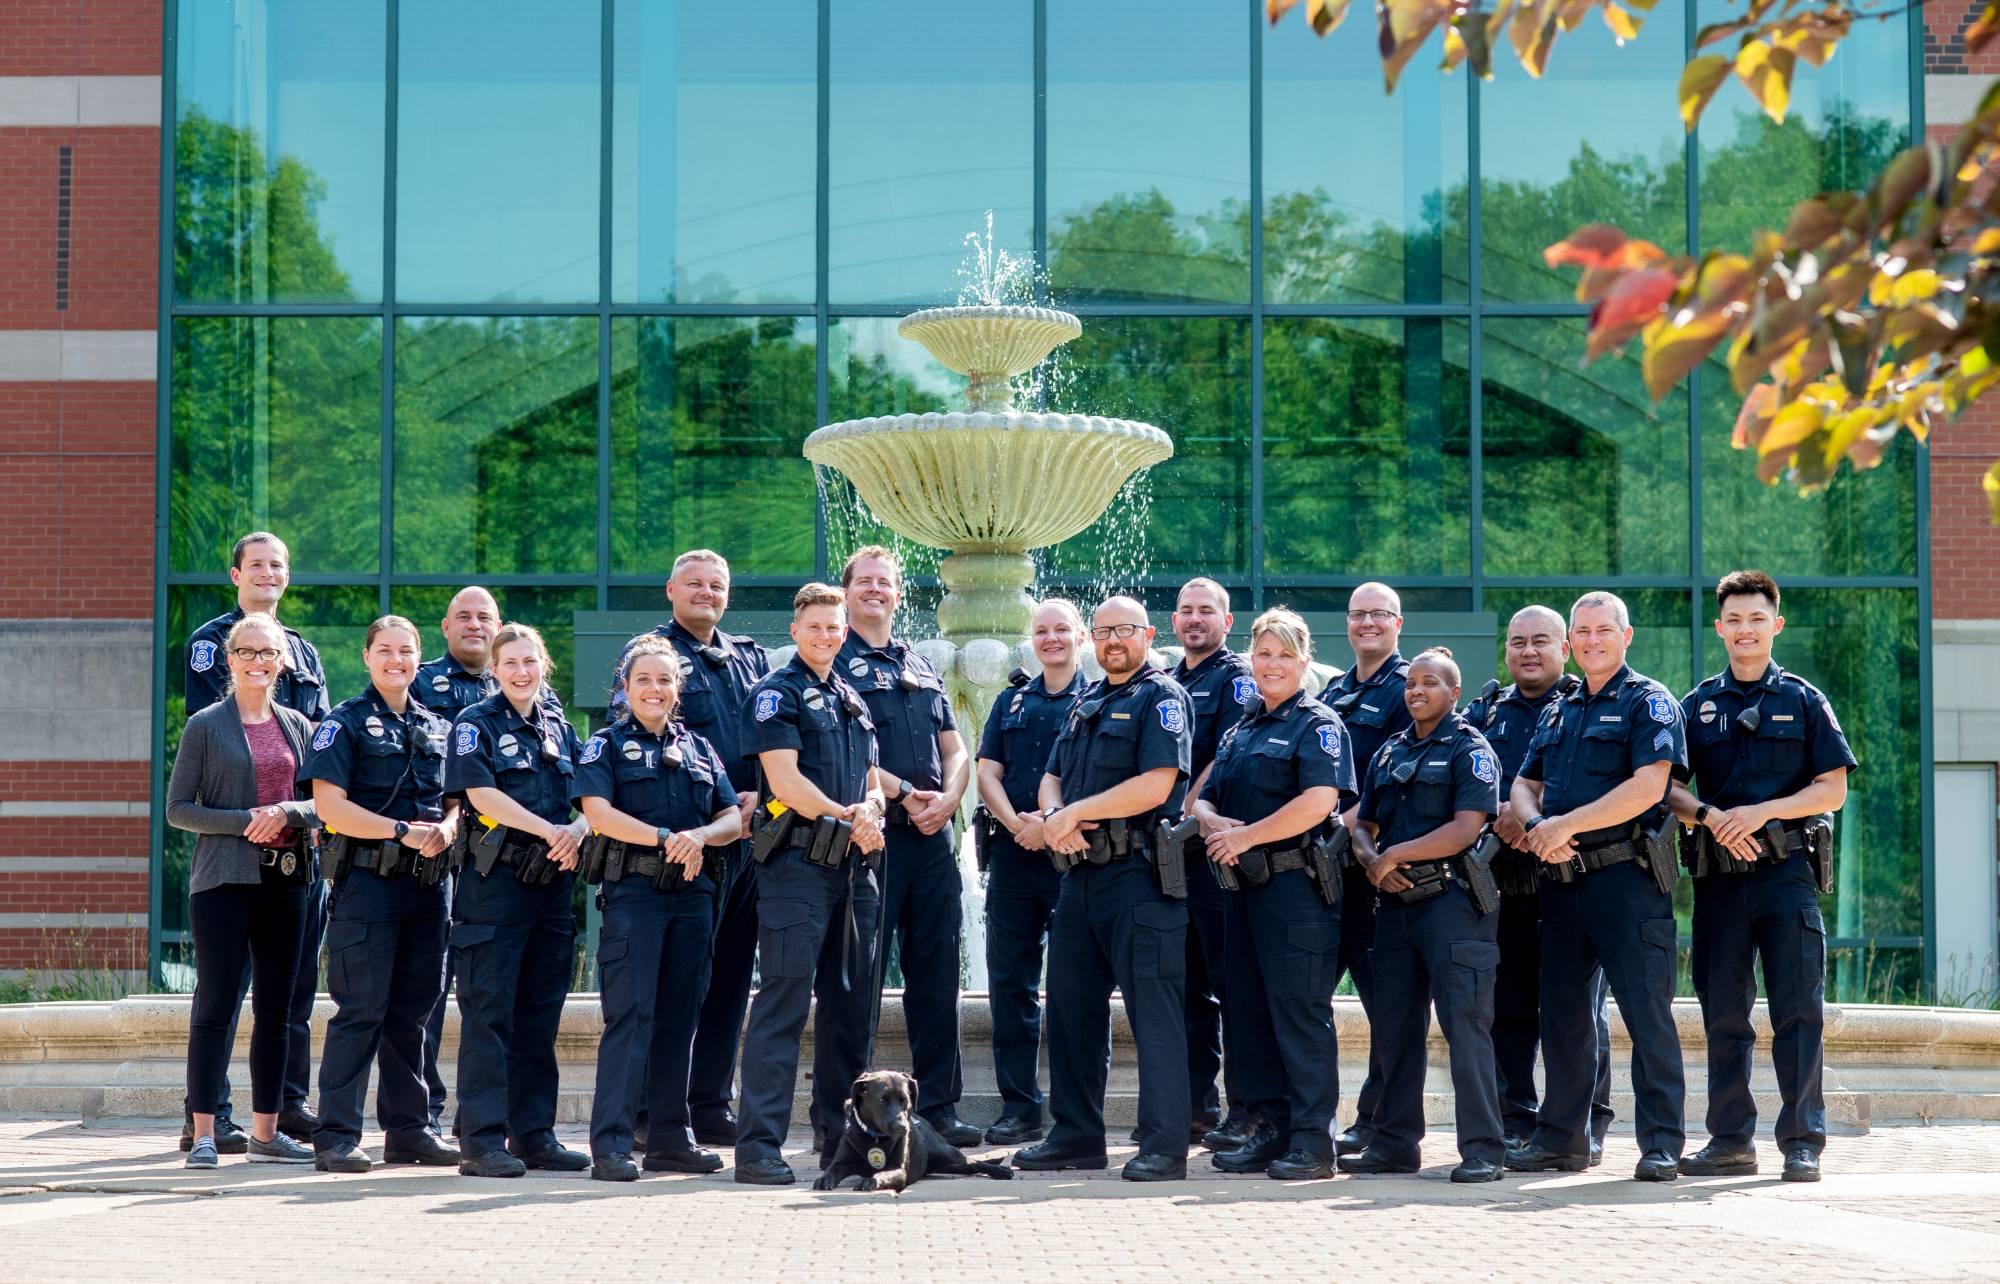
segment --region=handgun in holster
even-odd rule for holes
[[[1641,850],[1642,862],[1647,868],[1658,891],[1664,895],[1671,895],[1680,873],[1679,863],[1675,857],[1673,830],[1675,823],[1670,812],[1663,810],[1663,814],[1640,832],[1637,838]]]
[[[1338,905],[1342,898],[1345,866],[1352,860],[1351,833],[1336,819],[1331,824],[1329,834],[1310,843],[1307,848],[1307,870],[1323,902],[1330,907]]]
[[[476,820],[483,830],[474,834],[469,847],[469,855],[478,873],[483,877],[490,875],[499,862],[504,846],[508,828],[481,814]]]
[[[775,799],[759,807],[754,814],[752,829],[752,858],[759,866],[768,863],[789,838],[797,819],[796,813]]]
[[[450,862],[450,848],[434,857],[426,858],[418,853],[411,871],[421,886],[428,888],[441,886],[452,869]]]
[[[985,806],[975,807],[972,818],[973,843],[975,868],[978,873],[985,874],[990,867],[998,823]]]
[[[1542,861],[1537,857],[1543,875],[1560,884],[1566,885],[1573,884],[1581,872],[1579,862],[1574,858],[1554,863]]]
[[[1823,813],[1810,819],[1805,827],[1806,854],[1819,894],[1828,895],[1833,889],[1834,835],[1834,816],[1830,813]]]
[[[603,883],[611,842],[608,836],[592,831],[579,846],[578,870],[585,884],[598,885]]]
[[[1500,906],[1500,891],[1493,869],[1493,862],[1501,847],[1498,835],[1490,827],[1483,830],[1472,846],[1462,853],[1458,861],[1461,877],[1479,914],[1483,916],[1495,912]]]
[[[351,841],[347,836],[328,829],[325,833],[321,845],[322,868],[329,882],[338,882],[347,871],[351,862]]]
[[[1244,885],[1244,881],[1239,875],[1238,867],[1217,861],[1211,861],[1215,878],[1222,889],[1229,892],[1240,892]]]
[[[806,859],[809,863],[828,868],[839,868],[843,866],[852,837],[853,824],[832,813],[820,815],[813,823],[811,841],[806,850]]]
[[[1188,893],[1186,862],[1186,846],[1191,836],[1199,833],[1199,822],[1189,815],[1176,824],[1163,818],[1156,824],[1152,856],[1156,881],[1162,894],[1172,900],[1186,900]]]

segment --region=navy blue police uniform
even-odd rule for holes
[[[1384,742],[1412,723],[1403,697],[1410,665],[1396,650],[1365,681],[1358,676],[1358,668],[1350,668],[1324,690],[1320,698],[1338,713],[1350,734],[1356,763],[1371,764]],[[1342,921],[1338,974],[1351,975],[1365,1014],[1373,1016],[1374,990],[1371,951],[1373,945],[1376,892],[1357,863],[1348,866],[1341,905]],[[1371,1134],[1381,1090],[1381,1062],[1372,1040],[1366,1073],[1357,1095],[1353,1133],[1365,1145]],[[1367,783],[1364,770],[1360,783],[1364,793]]]
[[[500,686],[489,670],[475,673],[467,669],[448,651],[443,655],[420,666],[412,691],[432,712],[452,723],[468,708],[497,693]],[[426,1025],[426,1063],[423,1068],[433,1129],[440,1129],[447,1094],[437,1060],[442,1041],[445,1013],[454,981],[456,965],[456,951],[448,947],[442,991]],[[457,884],[455,877],[447,894],[448,905],[454,897]],[[454,1122],[453,1135],[458,1137],[460,1129]],[[385,1045],[384,1055],[394,1055]]]
[[[877,961],[878,986],[886,980],[887,960],[893,953],[900,963],[904,984],[903,1000],[919,1113],[935,1123],[954,1119],[963,1084],[958,1015],[963,885],[951,823],[930,836],[919,831],[905,806],[891,802],[885,824],[886,856],[881,875],[882,951]],[[879,766],[915,790],[942,789],[941,734],[958,729],[941,678],[929,661],[898,639],[876,648],[851,629],[834,666],[862,695],[875,728]]]
[[[1033,1133],[1042,1129],[1044,1098],[1038,1080],[1042,1019],[1040,990],[1047,933],[1061,889],[1061,877],[1046,852],[1021,849],[1010,834],[996,826],[989,853],[985,901],[986,952],[996,1084],[1002,1100],[1002,1118],[1022,1120]],[[1054,742],[1085,683],[1079,671],[1065,688],[1051,692],[1042,674],[1014,685],[1001,695],[985,722],[977,757],[1001,764],[1003,790],[1016,812],[1040,811],[1039,788]]]
[[[846,1093],[871,1054],[876,996],[874,945],[880,908],[879,885],[872,865],[853,847],[837,869],[805,860],[812,824],[795,824],[790,842],[757,867],[760,984],[752,1000],[744,1040],[737,1164],[779,1159],[789,1124],[802,1035],[809,1010],[814,1014],[815,1053],[811,1109],[813,1128],[831,1146],[843,1134]],[[877,753],[875,731],[864,700],[835,666],[824,679],[796,656],[757,684],[742,717],[745,752],[796,750],[798,771],[832,802],[844,806],[863,801]],[[765,783],[759,805],[774,798]]]
[[[1531,1136],[1539,1107],[1536,1066],[1540,1037],[1540,938],[1539,861],[1529,852],[1503,846],[1493,865],[1501,893],[1498,933],[1500,964],[1496,980],[1492,1036],[1505,1136],[1516,1143]],[[1482,732],[1500,762],[1500,800],[1505,804],[1542,714],[1550,702],[1574,687],[1578,678],[1566,675],[1538,696],[1525,696],[1514,683],[1503,688],[1493,685],[1465,709],[1464,718]],[[1598,1067],[1590,1114],[1594,1153],[1599,1153],[1611,1122],[1608,996],[1600,971],[1597,978]]]
[[[1458,1149],[1463,1162],[1499,1167],[1505,1154],[1492,1040],[1495,977],[1500,959],[1497,910],[1481,914],[1465,884],[1462,857],[1399,868],[1413,884],[1407,891],[1380,893],[1374,950],[1376,1007],[1371,1016],[1372,1041],[1381,1047],[1383,1087],[1368,1153],[1394,1164],[1417,1165],[1425,1124],[1423,1101],[1430,1011],[1433,1005],[1449,1050]],[[1458,812],[1478,812],[1489,819],[1499,813],[1501,768],[1491,747],[1477,730],[1453,712],[1420,739],[1413,724],[1390,739],[1370,762],[1357,819],[1375,824],[1378,852],[1422,837],[1453,821]]]
[[[1225,898],[1198,836],[1187,845],[1189,932],[1185,996],[1190,1088],[1195,1120],[1211,1127],[1222,1119],[1217,1080],[1226,1062],[1233,1067],[1236,1057],[1227,1054],[1229,1041],[1224,939]],[[1220,737],[1260,698],[1247,658],[1223,645],[1190,669],[1183,659],[1170,674],[1189,696],[1192,718],[1191,779],[1197,779],[1215,758]],[[1241,1117],[1244,1104],[1240,1093],[1230,1087],[1230,1115]]]
[[[711,976],[694,1037],[688,1087],[689,1117],[698,1137],[734,1140],[736,1123],[731,1107],[737,1056],[749,1001],[757,943],[756,888],[747,843],[736,844],[722,863],[723,886],[713,940]],[[737,792],[754,791],[758,777],[756,759],[743,747],[741,721],[751,688],[771,671],[768,652],[751,637],[715,630],[704,643],[675,619],[652,631],[668,639],[679,655],[682,685],[678,706],[678,720],[716,749]]]
[[[394,1045],[395,1056],[384,1056],[377,1091],[377,1112],[392,1157],[400,1140],[415,1140],[431,1126],[422,1070],[426,1037],[424,1026],[441,990],[448,919],[444,888],[405,873],[379,873],[425,859],[393,839],[350,840],[349,865],[332,887],[328,913],[328,990],[337,1007],[324,1039],[315,1148],[323,1153],[359,1143],[370,1068],[383,1044]],[[444,759],[450,726],[412,697],[398,716],[373,687],[336,707],[314,734],[312,751],[297,775],[301,783],[320,780],[342,787],[355,805],[394,821],[436,821],[443,817]]]
[[[1764,854],[1748,872],[1705,872],[1694,881],[1692,972],[1708,1043],[1708,1131],[1713,1141],[1735,1149],[1752,1147],[1758,1118],[1750,1081],[1756,1039],[1750,1017],[1756,994],[1754,961],[1760,958],[1772,1029],[1771,1049],[1781,1101],[1774,1134],[1782,1152],[1803,1144],[1817,1155],[1825,1145],[1825,1113],[1822,1092],[1825,929],[1805,842],[1806,820],[1782,821],[1783,850],[1760,836]],[[1859,766],[1829,702],[1818,689],[1772,662],[1756,682],[1741,683],[1727,670],[1704,681],[1681,702],[1688,733],[1692,780],[1704,805],[1726,810],[1792,795],[1828,771]]]
[[[1051,926],[1048,995],[1051,1129],[1045,1147],[1056,1155],[1103,1155],[1105,1146],[1103,1108],[1109,1059],[1110,997],[1114,987],[1122,993],[1135,1040],[1140,1081],[1138,1130],[1140,1153],[1185,1161],[1190,1115],[1184,1003],[1187,915],[1185,904],[1164,896],[1157,884],[1150,857],[1155,822],[1182,814],[1191,755],[1192,729],[1186,692],[1161,670],[1145,664],[1120,684],[1103,679],[1084,690],[1054,745],[1047,773],[1059,778],[1063,805],[1100,793],[1153,769],[1173,768],[1177,781],[1165,802],[1154,810],[1119,820],[1103,820],[1084,835],[1100,850],[1108,850],[1121,824],[1129,840],[1128,851],[1101,864],[1077,863],[1065,875]]]
[[[452,904],[451,951],[458,974],[460,1029],[457,1080],[460,1148],[467,1161],[504,1148],[523,1160],[553,1149],[558,1083],[555,1041],[574,959],[573,874],[559,871],[541,882],[548,845],[537,836],[509,831],[503,840],[498,861],[484,874],[472,861],[459,871]],[[495,694],[462,711],[455,723],[445,777],[446,791],[462,797],[471,788],[497,789],[540,819],[561,827],[571,819],[571,784],[582,745],[572,725],[538,701],[525,718],[504,695]],[[469,835],[483,836],[487,827],[461,803],[461,824]]]
[[[1262,850],[1270,876],[1261,886],[1244,881],[1238,892],[1225,894],[1226,980],[1231,1028],[1230,1091],[1292,1150],[1331,1160],[1331,1127],[1339,1097],[1337,1044],[1332,1011],[1341,924],[1340,910],[1323,898],[1303,849],[1323,836],[1329,820],[1298,836],[1266,844]],[[1303,691],[1270,710],[1258,705],[1224,734],[1201,795],[1221,815],[1248,825],[1273,815],[1309,789],[1329,786],[1339,792],[1336,810],[1353,798],[1357,790],[1351,743],[1338,714]]]
[[[695,1033],[710,974],[718,889],[708,869],[663,890],[655,880],[663,850],[657,842],[644,854],[628,846],[620,879],[606,882],[602,895],[604,918],[597,948],[605,1026],[600,1046],[590,1132],[591,1153],[599,1160],[633,1151],[636,1115],[645,1108],[649,1155],[691,1151],[696,1147],[689,1123],[688,1080]],[[721,757],[709,741],[680,722],[670,722],[657,735],[629,716],[597,732],[580,753],[573,789],[574,798],[599,797],[638,821],[672,832],[703,828],[738,801]],[[634,869],[634,855],[646,856],[653,869]]]
[[[1678,1035],[1671,1011],[1677,968],[1677,933],[1671,898],[1634,854],[1644,833],[1665,823],[1664,788],[1661,802],[1626,824],[1574,836],[1584,870],[1566,884],[1543,870],[1540,997],[1546,1088],[1531,1144],[1543,1151],[1587,1164],[1598,1039],[1593,1003],[1599,967],[1631,1037],[1636,1136],[1642,1154],[1661,1151],[1677,1159],[1684,1145],[1684,1079]],[[1594,694],[1584,685],[1550,703],[1538,725],[1518,777],[1543,783],[1542,816],[1559,816],[1601,798],[1651,764],[1665,762],[1684,769],[1686,753],[1680,706],[1661,684],[1622,665]]]
[[[289,1114],[309,1101],[311,1069],[310,1039],[312,1012],[318,990],[319,960],[325,930],[327,891],[316,867],[309,870],[300,962],[288,1008],[288,1047],[282,1107]],[[246,614],[240,606],[202,625],[188,639],[184,685],[186,714],[190,716],[222,699],[229,674],[225,649],[228,631]],[[331,712],[323,666],[318,650],[294,629],[282,625],[289,662],[274,684],[274,701],[297,711],[316,724]],[[240,1013],[252,979],[247,958],[234,1013]],[[230,1116],[230,1086],[226,1073],[217,1118],[226,1119]],[[234,1045],[236,1015],[232,1015],[228,1039]]]

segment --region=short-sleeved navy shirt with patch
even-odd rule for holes
[[[221,700],[229,675],[225,650],[228,631],[246,614],[240,606],[202,625],[190,637],[187,649],[184,690],[187,715],[191,715]],[[320,653],[296,631],[282,625],[289,662],[276,681],[273,699],[318,723],[331,711]]]
[[[1498,758],[1501,771],[1501,800],[1505,802],[1547,705],[1564,693],[1564,685],[1559,683],[1532,697],[1520,693],[1516,683],[1497,690],[1491,698],[1479,698],[1469,705],[1462,715],[1483,735]]]
[[[1394,651],[1365,681],[1358,677],[1358,667],[1348,669],[1321,693],[1320,699],[1334,709],[1348,729],[1356,759],[1363,764],[1372,762],[1378,750],[1389,738],[1410,725],[1412,721],[1403,697],[1410,664]],[[1369,777],[1364,770],[1361,779],[1362,793],[1366,792]]]
[[[1418,739],[1414,725],[1404,729],[1382,746],[1368,766],[1369,780],[1363,791],[1358,819],[1376,824],[1378,850],[1424,836],[1452,820],[1458,811],[1480,811],[1490,818],[1499,813],[1501,768],[1491,745],[1458,713],[1443,718],[1428,736]]]
[[[473,672],[448,651],[441,656],[426,662],[419,667],[412,691],[433,712],[455,723],[466,709],[499,692],[499,683],[490,671]]]
[[[558,826],[570,819],[571,785],[582,746],[573,726],[539,701],[530,717],[523,717],[505,696],[496,694],[465,709],[454,725],[445,777],[446,791],[456,795],[476,787],[497,789],[542,819]]]
[[[942,762],[939,735],[957,728],[942,679],[928,661],[902,641],[892,639],[886,646],[874,647],[851,629],[836,659],[833,668],[859,692],[868,707],[878,746],[878,766],[919,789],[936,790],[942,786]]]
[[[757,777],[755,755],[743,746],[741,727],[751,688],[771,671],[767,650],[751,637],[714,630],[706,644],[675,619],[643,635],[665,637],[678,652],[682,684],[677,719],[709,742],[723,758],[733,782],[745,792],[754,788]],[[614,684],[609,713],[614,722],[630,711],[623,688]],[[619,671],[623,670],[624,654],[620,656]]]
[[[297,777],[301,784],[320,779],[344,789],[353,803],[387,819],[409,821],[441,818],[444,783],[444,762],[450,725],[412,698],[401,715],[394,713],[373,687],[335,707],[318,727]]]
[[[1855,769],[1859,764],[1826,697],[1814,686],[1772,662],[1758,681],[1742,684],[1728,669],[1702,682],[1680,702],[1687,730],[1689,766],[1703,803],[1728,809],[1798,793],[1820,775],[1839,768]],[[1753,730],[1744,726],[1742,714],[1753,707],[1758,713]],[[1685,781],[1689,771],[1679,769],[1676,776]]]
[[[1258,695],[1256,707],[1224,732],[1201,796],[1225,816],[1250,824],[1270,816],[1311,787],[1332,787],[1339,791],[1341,807],[1355,794],[1357,787],[1350,739],[1337,714],[1315,698],[1301,691],[1269,711]]]
[[[581,748],[572,785],[572,799],[579,804],[584,797],[606,798],[613,807],[642,822],[677,832],[707,825],[722,811],[737,806],[736,794],[719,754],[708,740],[679,722],[671,722],[657,735],[629,716],[598,731]]]
[[[1114,685],[1107,679],[1091,684],[1078,698],[1052,750],[1048,773],[1060,778],[1062,799],[1065,805],[1099,793],[1150,770],[1172,766],[1178,780],[1166,801],[1154,811],[1125,820],[1147,821],[1154,817],[1177,817],[1182,813],[1191,759],[1192,730],[1187,695],[1167,674],[1149,664],[1141,666],[1126,682]]]
[[[1680,705],[1661,684],[1623,665],[1594,695],[1585,684],[1548,705],[1517,776],[1543,782],[1542,814],[1555,817],[1603,797],[1648,765],[1666,761],[1677,771],[1686,769],[1686,743]],[[1618,841],[1628,836],[1628,824],[1575,835],[1582,847]],[[1663,784],[1660,803],[1639,816],[1636,823],[1650,829],[1664,814],[1667,786]]]
[[[1197,777],[1213,761],[1222,735],[1251,708],[1262,706],[1248,658],[1223,645],[1190,670],[1183,659],[1169,675],[1188,693],[1193,717],[1190,777]]]
[[[866,795],[869,770],[877,761],[876,733],[863,698],[835,669],[822,679],[797,656],[756,684],[742,714],[743,747],[748,754],[787,749],[797,751],[799,772],[832,801],[843,806],[861,801]]]
[[[1048,764],[1050,752],[1068,714],[1086,684],[1079,670],[1064,689],[1050,693],[1041,674],[1002,693],[987,716],[977,757],[1002,764],[1002,785],[1010,804],[1018,811],[1039,810],[1039,786]]]

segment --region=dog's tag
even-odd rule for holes
[[[886,1167],[886,1153],[883,1148],[878,1147],[870,1149],[867,1153],[867,1159],[872,1168],[879,1169]]]

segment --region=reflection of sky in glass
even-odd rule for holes
[[[984,211],[993,210],[996,243],[1023,256],[1033,249],[1033,147],[1032,8],[1028,0],[1000,0],[978,5],[940,4],[933,0],[871,0],[864,4],[836,4],[831,15],[829,291],[832,302],[956,302],[964,235],[984,225]]]
[[[601,29],[598,4],[563,0],[403,0],[400,10],[400,60],[397,291],[401,299],[431,302],[590,302],[598,298],[598,214]]]
[[[753,6],[712,3],[708,0],[620,0],[616,7],[613,155],[613,299],[622,302],[812,302],[814,291],[816,83],[816,6],[813,0],[773,0]]]
[[[382,0],[239,0],[237,4],[185,3],[179,9],[176,107],[182,116],[194,107],[210,118],[251,132],[272,171],[281,156],[294,157],[322,181],[325,193],[316,209],[318,227],[349,280],[351,298],[379,300],[382,286],[383,159],[386,22]]]

